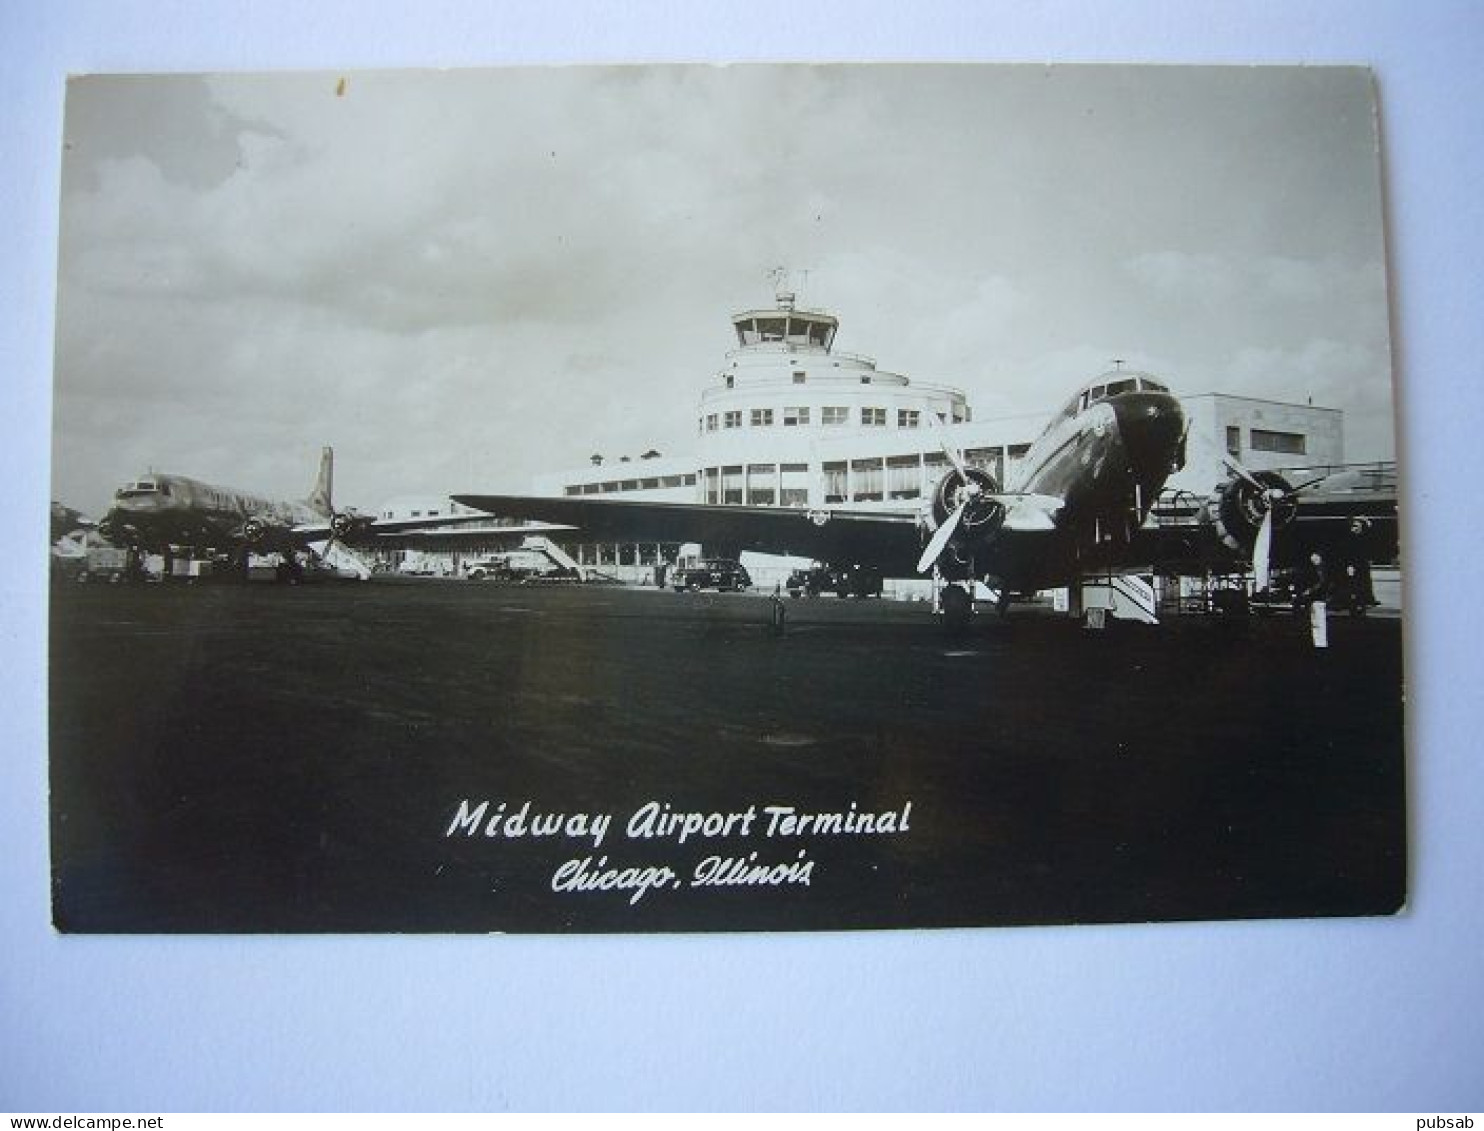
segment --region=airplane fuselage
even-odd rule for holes
[[[1060,499],[1051,535],[1044,539],[1012,539],[1001,527],[959,550],[958,561],[977,576],[991,576],[1018,592],[1064,584],[1086,571],[1109,565],[1132,531],[1143,522],[1169,475],[1183,464],[1184,413],[1177,398],[1161,387],[1141,388],[1137,379],[1129,379],[1130,389],[1091,400],[1084,389],[1052,421],[1024,455],[1007,487],[1007,495]]]
[[[152,550],[182,545],[203,550],[232,550],[249,542],[266,551],[290,548],[284,534],[296,525],[325,519],[304,502],[272,500],[246,492],[218,486],[181,475],[146,475],[116,491],[114,504],[100,527],[110,538]]]

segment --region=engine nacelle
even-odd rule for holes
[[[994,476],[981,468],[966,467],[967,480],[956,470],[952,470],[940,480],[935,489],[932,500],[933,529],[938,529],[957,508],[969,500],[958,529],[979,536],[992,532],[1004,520],[1005,508],[994,496],[999,493],[999,485]]]
[[[1223,487],[1216,498],[1212,518],[1221,539],[1231,549],[1245,553],[1253,547],[1265,516],[1271,508],[1274,530],[1281,528],[1295,517],[1298,504],[1287,481],[1278,473],[1271,471],[1255,471],[1251,477],[1263,485],[1261,489],[1247,478],[1236,477]]]
[[[268,525],[261,519],[254,517],[246,520],[241,527],[241,536],[243,541],[249,544],[256,544],[262,541],[268,531]]]

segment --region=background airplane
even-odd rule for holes
[[[1153,511],[1169,476],[1184,465],[1188,423],[1179,401],[1164,385],[1143,373],[1121,372],[1114,381],[1100,376],[1077,390],[1031,446],[1003,490],[987,470],[970,466],[945,442],[951,466],[925,504],[910,511],[842,508],[812,509],[473,494],[454,495],[457,502],[494,514],[570,524],[595,538],[704,542],[710,552],[734,557],[743,550],[809,557],[832,564],[866,566],[896,578],[931,572],[944,582],[940,607],[949,626],[961,626],[973,615],[972,584],[979,580],[999,592],[1002,612],[1014,595],[1061,587],[1104,572],[1252,571],[1265,577],[1274,564],[1293,563],[1314,551],[1388,561],[1396,552],[1395,494],[1325,494],[1319,481],[1293,487],[1273,473],[1251,473],[1228,459],[1234,476],[1208,498],[1186,497],[1184,509]]]
[[[137,553],[157,553],[165,556],[167,574],[175,555],[226,554],[235,568],[245,571],[249,554],[281,554],[287,568],[296,575],[301,568],[297,554],[308,551],[365,579],[372,571],[343,548],[347,546],[389,547],[443,527],[460,526],[469,537],[507,536],[515,538],[552,529],[548,525],[490,529],[488,515],[453,515],[436,518],[379,519],[349,510],[336,510],[333,501],[333,450],[325,446],[311,492],[302,500],[280,501],[174,474],[147,474],[117,489],[112,507],[97,528],[108,541]]]

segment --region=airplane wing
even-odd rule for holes
[[[1397,561],[1399,550],[1396,488],[1339,485],[1295,494],[1291,507],[1274,525],[1272,536],[1272,563],[1276,568],[1298,565],[1317,552],[1328,561],[1365,562],[1380,565]],[[1223,490],[1204,498],[1181,491],[1162,500],[1151,510],[1150,521],[1136,533],[1127,555],[1162,572],[1189,573],[1236,571],[1250,567],[1257,531],[1254,524],[1245,530],[1229,511],[1223,520]]]
[[[492,540],[509,539],[518,540],[526,536],[556,532],[569,528],[543,523],[512,525],[495,521],[492,516],[467,514],[396,519],[370,518],[350,513],[336,515],[328,521],[295,525],[287,531],[284,540],[306,545],[325,541],[333,537],[352,546],[389,549],[417,547],[457,549],[465,545],[484,546]]]
[[[736,550],[806,557],[833,562],[869,565],[889,576],[914,577],[922,543],[916,513],[648,502],[626,500],[469,494],[452,496],[461,504],[504,517],[551,522],[579,528],[585,536],[597,540],[675,542],[695,541]]]
[[[471,525],[435,527],[425,526],[383,531],[378,527],[373,532],[373,544],[383,548],[403,548],[439,551],[482,550],[494,545],[517,545],[527,537],[569,533],[573,528],[569,526],[542,522],[510,524],[499,524],[485,520]]]

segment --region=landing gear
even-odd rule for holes
[[[283,551],[281,563],[276,568],[275,577],[278,582],[289,584],[300,584],[304,579],[304,567],[292,551]]]
[[[944,627],[950,633],[959,634],[967,630],[973,615],[973,600],[968,590],[958,584],[950,583],[943,588],[940,595],[940,604]]]
[[[1007,588],[1002,588],[999,593],[996,603],[996,610],[998,615],[1002,618],[1008,614],[1013,598],[1012,592]]]

